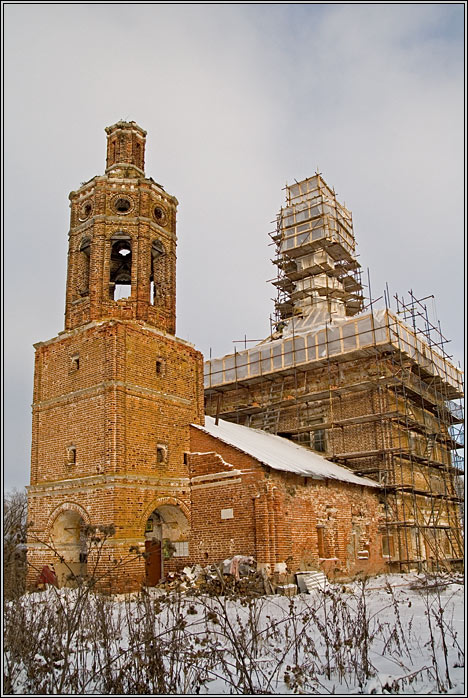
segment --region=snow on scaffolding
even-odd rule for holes
[[[205,362],[204,384],[206,389],[219,387],[228,384],[256,378],[315,362],[321,362],[337,356],[374,348],[400,351],[416,362],[431,375],[436,376],[461,393],[462,373],[454,366],[419,337],[394,314],[388,310],[383,309],[351,318],[340,318],[320,327],[296,324],[291,335],[272,341],[266,341],[253,347],[216,359],[212,359]]]

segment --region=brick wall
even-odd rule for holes
[[[381,570],[384,565],[380,541],[380,530],[382,523],[382,512],[377,493],[373,489],[330,480],[315,480],[267,468],[250,456],[197,429],[192,427],[190,464],[192,480],[192,536],[201,543],[195,557],[198,562],[215,562],[235,554],[254,555],[259,563],[268,564],[273,571],[276,563],[287,561],[291,569],[323,568],[329,573],[337,573],[347,576],[360,570],[372,573]],[[323,527],[328,538],[328,553],[320,559],[318,545],[318,527]],[[232,508],[233,518],[222,519],[222,512]]]
[[[190,495],[187,465],[184,461],[184,453],[190,450],[189,424],[203,421],[202,356],[191,345],[142,324],[108,320],[65,333],[51,341],[37,345],[33,418],[32,465],[29,501],[31,560],[39,561],[47,543],[57,544],[48,536],[59,507],[81,507],[83,521],[96,525],[115,524],[116,534],[110,547],[117,546],[119,550],[102,559],[100,564],[109,567],[135,544],[143,545],[146,519],[162,503],[169,501],[190,516]],[[131,563],[141,577],[144,571],[143,560]],[[74,462],[70,462],[67,455],[70,446],[74,448]],[[157,457],[160,448],[163,458]]]

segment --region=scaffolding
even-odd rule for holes
[[[207,362],[205,366],[206,413],[285,436],[358,473],[377,480],[381,484],[385,514],[385,547],[390,569],[404,569],[416,566],[427,567],[456,566],[462,559],[462,544],[458,511],[459,496],[455,481],[462,471],[454,455],[463,444],[462,434],[463,410],[458,402],[463,395],[462,374],[445,355],[407,326],[395,312],[385,309],[286,338],[277,340]]]
[[[275,306],[275,326],[280,328],[286,319],[299,315],[303,316],[313,311],[329,319],[335,316],[353,316],[361,310],[363,302],[360,266],[356,258],[356,244],[354,236],[351,212],[337,200],[334,190],[328,186],[320,174],[316,173],[313,177],[286,187],[286,206],[280,210],[276,220],[276,229],[270,235],[275,246],[275,257],[272,261],[277,266],[277,278],[271,281],[278,291]]]
[[[463,374],[451,361],[439,323],[430,321],[427,306],[409,291],[409,301],[395,296],[396,308],[392,310],[388,292],[384,294],[386,308],[375,310],[372,298],[367,312],[354,313],[362,304],[362,285],[354,296],[310,295],[311,304],[297,305],[303,298],[285,284],[274,283],[282,295],[276,305],[276,329],[268,339],[252,347],[205,362],[205,390],[207,414],[279,434],[323,454],[327,458],[381,483],[382,511],[382,550],[390,570],[457,568],[463,561],[463,546],[459,513],[460,493],[458,482],[464,466],[458,452],[463,445]],[[334,194],[318,175],[288,188],[288,206],[280,213],[277,264],[283,280],[299,273],[300,262],[309,254],[329,253],[341,232],[328,225],[329,233],[313,240],[311,234],[325,226],[313,227],[301,241],[299,206],[308,203],[308,224],[330,214],[324,207]],[[312,218],[311,202],[320,198],[321,213]],[[307,278],[316,278],[319,270],[309,265]],[[289,252],[301,246],[301,254],[293,258]],[[325,313],[319,307],[322,300],[326,301]],[[349,241],[352,256],[356,247]],[[294,258],[295,269],[289,266]]]

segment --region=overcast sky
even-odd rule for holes
[[[284,198],[284,184],[310,176],[318,169],[352,212],[361,265],[370,269],[373,296],[379,297],[387,281],[392,294],[435,295],[435,308],[456,363],[463,357],[464,76],[464,4],[238,4],[234,5],[64,4],[5,4],[5,154],[4,158],[5,340],[5,486],[19,488],[29,483],[34,342],[54,338],[63,327],[69,206],[68,193],[105,169],[105,127],[121,119],[135,120],[147,131],[146,172],[178,198],[178,336],[191,341],[208,357],[231,352],[234,340],[267,336],[274,288],[265,281],[275,276],[268,233]]]

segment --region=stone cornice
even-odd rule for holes
[[[148,225],[159,234],[163,235],[177,243],[177,237],[176,233],[168,228],[159,225],[149,217],[145,216],[129,216],[123,220],[122,217],[102,214],[97,214],[88,219],[69,229],[69,237],[82,234],[89,229],[93,229],[94,224],[107,223],[118,226],[122,228],[133,226],[138,226],[142,224]],[[92,233],[96,238],[100,237],[107,238],[106,233]],[[138,237],[145,237],[144,233],[139,232]],[[146,237],[150,238],[152,236],[148,233]]]
[[[139,394],[143,397],[152,398],[156,398],[171,402],[188,406],[192,404],[191,400],[179,396],[167,394],[167,392],[159,391],[155,389],[142,387],[125,381],[115,380],[108,380],[80,390],[70,392],[45,400],[39,402],[33,403],[32,408],[41,408],[53,406],[72,400],[89,397],[92,393],[104,393],[106,390],[119,388]]]
[[[182,344],[190,348],[195,349],[195,345],[185,340],[156,328],[141,321],[129,320],[124,320],[116,318],[103,318],[102,320],[94,321],[69,330],[63,330],[57,336],[47,340],[38,342],[33,345],[35,349],[55,343],[67,338],[75,336],[95,327],[101,327],[105,325],[113,326],[117,324],[128,325],[137,330],[143,330],[164,338],[171,341]]]
[[[240,478],[234,478],[231,476],[228,480],[213,481],[206,483],[193,485],[192,489],[194,490],[214,487],[225,486],[230,486],[236,484],[240,484],[243,480]]]
[[[181,477],[165,477],[149,475],[115,474],[104,474],[72,478],[64,480],[50,481],[45,482],[35,485],[28,485],[27,490],[30,495],[42,493],[46,491],[50,493],[57,493],[66,490],[71,491],[84,490],[88,491],[92,487],[132,487],[136,486],[154,489],[176,490],[187,489],[190,484],[190,479]]]
[[[198,484],[198,483],[207,481],[224,479],[242,475],[242,471],[234,469],[229,472],[208,474],[199,476],[192,477],[190,481],[194,484]]]

